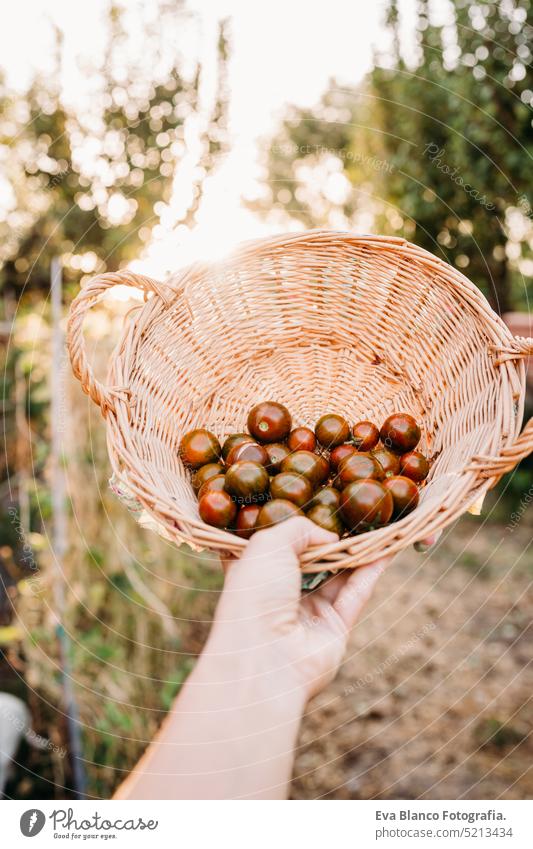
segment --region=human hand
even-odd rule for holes
[[[299,556],[308,545],[335,542],[336,535],[326,532],[302,516],[255,534],[239,559],[225,564],[226,580],[211,633],[203,651],[153,744],[119,791],[116,798],[287,798],[299,725],[308,699],[333,679],[342,658],[350,631],[368,600],[378,578],[392,558],[386,558],[353,571],[340,573],[302,597]]]
[[[345,571],[329,579],[316,589],[302,596],[299,556],[310,544],[328,544],[338,538],[304,518],[295,518],[254,534],[240,559],[226,563],[226,580],[209,643],[219,656],[238,655],[242,668],[255,677],[259,673],[269,681],[268,689],[285,695],[300,691],[305,702],[334,678],[345,651],[349,633],[371,595],[377,580],[392,559],[386,558],[355,570]]]

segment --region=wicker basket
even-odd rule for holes
[[[410,411],[424,426],[421,447],[434,461],[418,508],[402,520],[384,528],[308,549],[301,559],[304,572],[359,566],[384,553],[392,553],[444,527],[477,503],[491,486],[533,449],[533,419],[519,435],[523,413],[525,377],[524,358],[533,351],[533,339],[514,338],[475,286],[449,265],[403,239],[326,231],[309,231],[245,243],[225,261],[193,265],[162,284],[130,272],[101,274],[90,281],[74,300],[69,317],[68,344],[74,374],[106,418],[109,453],[115,478],[174,543],[238,554],[247,543],[235,535],[202,523],[188,473],[177,456],[181,435],[193,427],[206,427],[221,437],[244,428],[248,409],[260,400],[271,399],[288,405],[295,423],[310,426],[326,411],[338,412],[353,422],[364,417],[381,423],[391,411]],[[126,284],[145,290],[145,302],[130,314],[111,362],[106,385],[96,380],[87,359],[82,333],[85,314],[113,285]]]

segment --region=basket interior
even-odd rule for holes
[[[391,411],[410,411],[423,425],[422,449],[435,460],[422,498],[441,497],[457,484],[461,471],[472,456],[500,438],[502,413],[498,386],[484,330],[474,303],[458,294],[442,273],[400,253],[370,245],[347,245],[341,242],[325,245],[296,243],[243,256],[240,260],[212,265],[189,278],[182,293],[170,308],[152,308],[130,356],[128,382],[137,401],[129,433],[131,447],[164,500],[171,498],[185,518],[198,519],[197,501],[177,453],[182,434],[194,427],[207,427],[222,439],[230,432],[244,430],[248,411],[256,402],[270,398],[288,405],[295,424],[313,426],[318,417],[328,411],[342,414],[351,422],[368,417],[379,425]]]

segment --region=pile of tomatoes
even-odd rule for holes
[[[200,517],[209,525],[230,530],[247,539],[257,530],[269,527],[292,516],[305,515],[318,525],[341,536],[345,533],[360,533],[377,528],[403,517],[418,505],[419,487],[428,475],[429,463],[425,456],[416,449],[421,437],[420,427],[409,413],[393,413],[379,428],[370,421],[360,421],[351,427],[344,417],[328,412],[317,421],[314,431],[306,427],[292,427],[291,415],[286,407],[276,402],[266,401],[255,405],[247,417],[248,433],[234,433],[228,436],[222,446],[214,434],[204,429],[191,430],[182,438],[179,451],[182,462],[192,470],[192,485],[198,497]]]

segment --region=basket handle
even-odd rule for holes
[[[116,285],[128,285],[144,291],[146,296],[150,291],[160,297],[167,307],[171,304],[176,293],[169,287],[150,278],[130,271],[121,271],[100,274],[90,279],[74,299],[70,309],[67,326],[67,346],[73,371],[80,382],[83,390],[100,408],[105,418],[109,409],[113,411],[116,398],[128,397],[129,391],[126,387],[107,386],[97,380],[88,359],[83,332],[83,324],[87,312],[101,300],[107,290]]]
[[[477,472],[482,478],[496,478],[495,484],[500,477],[509,472],[524,459],[533,452],[533,417],[528,421],[519,435],[512,444],[502,449],[498,457],[484,456],[477,455],[473,458],[468,470]],[[525,359],[533,355],[533,338],[515,336],[510,344],[499,348],[495,352],[497,357],[496,364],[500,365],[509,360]]]
[[[509,446],[502,449],[498,457],[476,457],[473,462],[480,476],[484,478],[500,477],[509,472],[524,459],[533,452],[533,416],[526,424],[522,431],[514,442]]]

